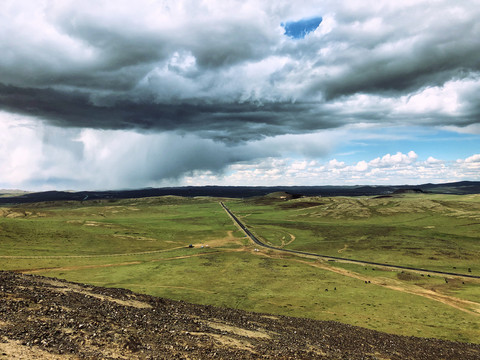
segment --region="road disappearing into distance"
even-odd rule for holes
[[[311,256],[328,260],[339,261],[367,265],[372,265],[401,270],[410,270],[420,272],[427,274],[446,275],[467,278],[480,278],[480,276],[474,275],[456,273],[433,270],[396,265],[360,260],[351,259],[307,252],[296,250],[287,249],[275,247],[264,243],[257,238],[228,208],[222,201],[220,204],[227,213],[232,219],[236,225],[240,227],[243,232],[256,244],[262,247],[278,251],[302,255]]]

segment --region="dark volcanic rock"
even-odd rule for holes
[[[23,351],[24,358],[75,359],[198,359],[214,358],[221,359],[457,359],[480,359],[480,345],[392,335],[338,323],[252,313],[236,310],[196,305],[143,295],[135,294],[128,290],[100,288],[53,279],[0,271],[0,359],[15,358]]]

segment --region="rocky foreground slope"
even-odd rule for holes
[[[0,272],[0,359],[260,359],[480,359],[480,345],[391,335],[338,323],[252,313],[236,310],[196,305],[143,295],[135,294],[127,290],[102,288],[35,276],[22,275],[9,272]]]

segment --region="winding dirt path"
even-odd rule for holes
[[[72,271],[86,269],[106,268],[110,267],[123,266],[134,265],[141,264],[141,261],[134,261],[130,262],[114,263],[107,264],[87,265],[75,266],[61,267],[39,268],[29,269],[13,270],[12,272],[20,273],[29,274],[41,273],[47,271]]]
[[[455,297],[424,288],[420,286],[412,284],[407,284],[398,280],[384,277],[375,277],[367,276],[348,270],[332,266],[320,261],[310,262],[298,259],[287,259],[289,260],[336,273],[341,275],[360,280],[364,282],[367,281],[371,284],[384,287],[393,290],[424,297],[432,300],[437,301],[467,313],[471,315],[480,316],[480,303]],[[259,253],[266,257],[275,257],[262,252]]]
[[[80,258],[93,258],[112,257],[131,256],[152,254],[166,252],[179,249],[185,248],[185,246],[181,246],[177,247],[169,248],[167,249],[139,252],[123,253],[111,254],[73,255],[40,255],[36,256],[24,255],[1,255],[0,259],[57,259]]]
[[[346,276],[364,281],[368,281],[372,284],[384,287],[393,290],[420,296],[437,301],[472,315],[480,316],[480,303],[451,296],[433,291],[414,284],[408,284],[394,279],[382,277],[372,277],[363,275],[344,269],[334,267],[323,263],[317,262],[313,263],[300,260],[295,260],[295,261],[336,273]]]
[[[242,248],[230,249],[223,249],[187,255],[183,255],[164,258],[146,260],[144,261],[136,261],[101,264],[83,265],[71,266],[51,267],[11,270],[14,272],[28,274],[36,274],[48,271],[74,271],[88,269],[92,269],[138,265],[143,263],[167,261],[191,258],[204,256],[221,253],[240,252],[246,251],[243,247]],[[214,239],[208,243],[214,246],[225,245],[225,243],[229,243],[239,240],[233,236],[233,231],[228,231],[227,236],[221,239]],[[164,252],[174,250],[180,248],[171,248],[173,249],[158,251],[159,252]],[[138,254],[145,254],[158,253],[156,252],[147,252],[143,253],[135,253]],[[184,247],[179,247],[183,249]]]
[[[293,241],[297,240],[296,239],[295,235],[294,235],[290,233],[289,232],[290,240],[290,241],[286,243],[285,242],[285,246],[290,245]]]

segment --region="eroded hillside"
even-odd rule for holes
[[[127,290],[101,288],[41,277],[24,275],[8,272],[0,272],[0,359],[18,358],[23,359],[201,359],[207,358],[230,359],[410,359],[478,359],[480,355],[480,345],[391,335],[338,323],[252,313],[236,310],[196,305],[143,295],[135,294]]]

